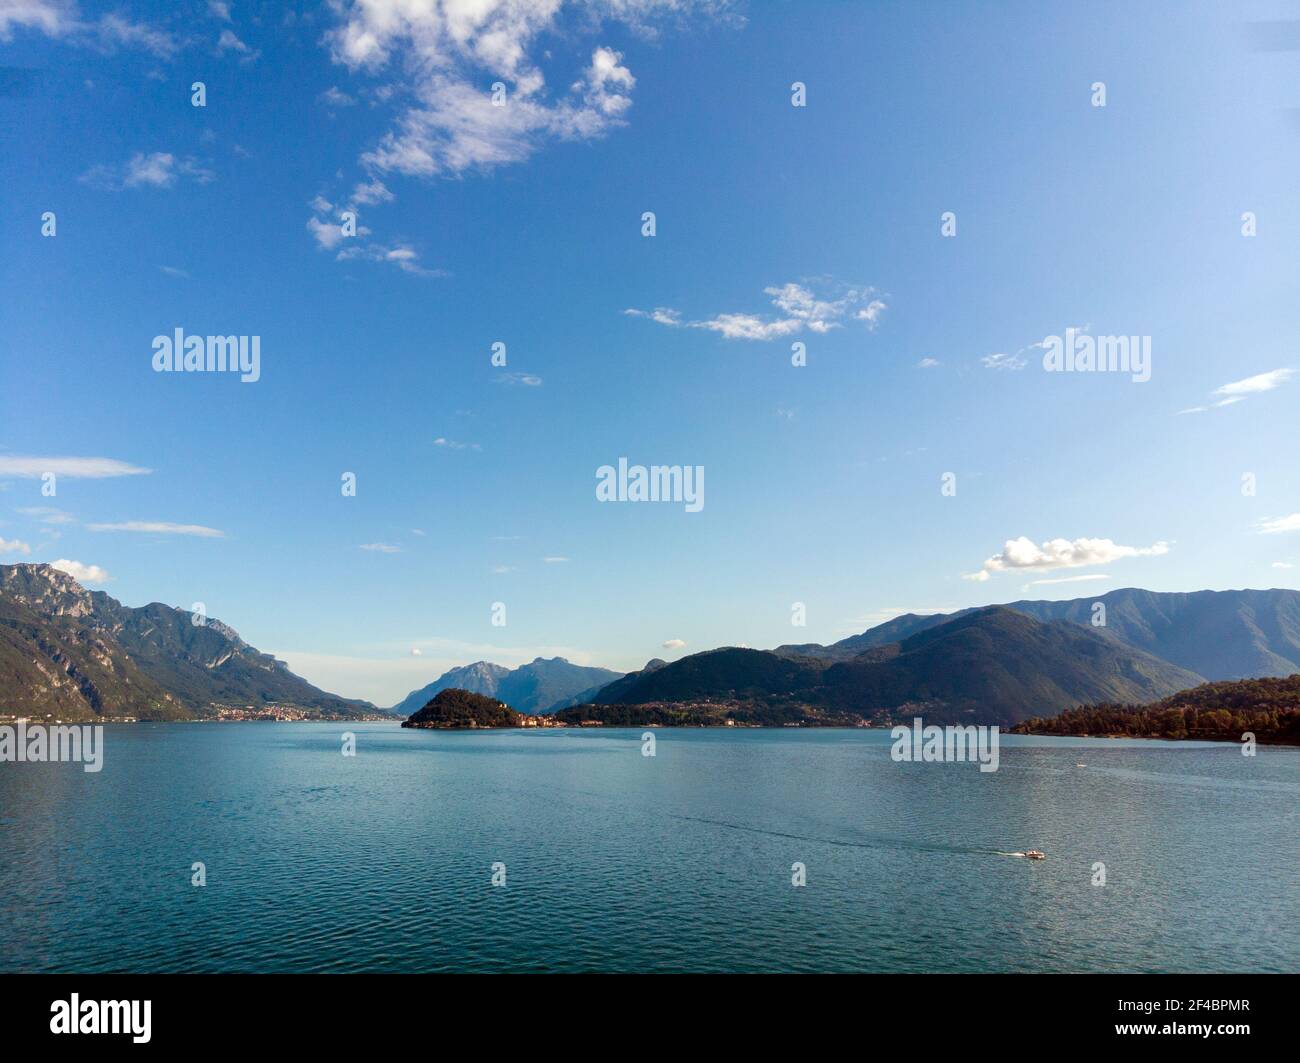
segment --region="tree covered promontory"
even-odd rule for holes
[[[422,708],[403,722],[402,727],[437,729],[464,729],[518,727],[521,715],[502,702],[458,688],[450,688],[441,691]]]
[[[1117,736],[1179,739],[1239,741],[1245,732],[1252,732],[1260,744],[1300,744],[1300,673],[1286,678],[1265,678],[1208,683],[1147,705],[1105,703],[1068,709],[1056,717],[1027,719],[1012,729],[1015,733],[1072,736]]]

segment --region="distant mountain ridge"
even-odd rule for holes
[[[524,714],[549,713],[592,705],[657,706],[659,717],[690,718],[691,706],[705,706],[711,718],[728,714],[750,722],[879,720],[912,711],[937,721],[1012,723],[1083,704],[1145,704],[1208,681],[1279,677],[1300,673],[1300,592],[1282,589],[1164,593],[1129,588],[1063,602],[1025,601],[927,616],[905,614],[832,645],[786,645],[770,651],[723,647],[668,663],[658,659],[629,674],[540,657],[513,670],[484,660],[448,671],[389,710],[407,718],[426,706],[443,690],[455,689],[497,700]],[[45,564],[0,565],[0,713],[77,720],[124,718],[180,720],[211,715],[214,705],[290,705],[317,715],[346,718],[377,711],[372,704],[323,692],[213,618],[196,626],[188,611],[156,603],[133,609]],[[1096,606],[1104,607],[1104,625],[1093,626]]]
[[[732,703],[744,718],[755,713],[768,720],[774,708],[790,712],[795,720],[811,715],[839,719],[882,719],[915,712],[929,720],[1010,724],[1036,714],[1049,714],[1087,701],[1149,701],[1202,682],[1199,675],[1066,620],[1044,622],[1006,607],[986,607],[934,625],[898,641],[840,659],[731,648],[700,653],[649,672],[638,673],[599,692],[591,704]]]
[[[371,703],[325,693],[290,671],[285,663],[248,645],[230,627],[212,618],[196,626],[190,612],[155,603],[138,608],[126,607],[105,593],[87,591],[71,576],[46,564],[0,565],[0,710],[41,717],[48,713],[67,720],[133,716],[139,719],[177,720],[200,717],[213,705],[289,705],[323,714],[347,717],[376,712]]]
[[[1211,680],[1287,676],[1300,671],[1300,591],[1283,589],[1179,592],[1155,592],[1129,587],[1094,596],[1063,601],[1016,601],[1003,606],[1043,621],[1068,620],[1147,652]],[[774,653],[827,659],[845,659],[877,646],[887,645],[976,611],[968,609],[948,614],[905,614],[831,645],[805,644],[779,646]],[[1097,602],[1105,606],[1105,626],[1092,626],[1093,609]]]
[[[569,703],[577,696],[598,690],[621,677],[622,673],[602,668],[575,665],[561,657],[546,659],[539,657],[514,669],[484,661],[449,670],[431,683],[413,692],[392,708],[393,714],[410,716],[425,706],[432,698],[443,690],[458,689],[502,701],[518,712],[530,714],[546,714]]]

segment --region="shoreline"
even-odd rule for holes
[[[605,723],[495,726],[444,726],[425,724],[411,724],[399,717],[352,719],[348,718],[270,719],[266,718],[232,719],[149,720],[97,719],[73,721],[61,720],[34,721],[29,717],[0,719],[0,727],[12,727],[22,723],[29,727],[55,727],[228,724],[391,724],[401,729],[454,732],[490,731],[495,732],[517,732],[615,730],[619,731],[640,730],[785,731],[870,731],[887,732],[899,724],[787,724],[643,723],[609,724]],[[1240,745],[1241,736],[1187,736],[1179,738],[1162,735],[1137,735],[1111,732],[1098,734],[1015,731],[998,725],[1003,736],[1107,740],[1145,740],[1175,743],[1184,742]],[[1300,748],[1300,742],[1258,738],[1255,745],[1273,748]]]

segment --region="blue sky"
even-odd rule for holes
[[[0,1],[0,224],[5,232],[0,320],[0,562],[59,561],[127,604],[197,602],[322,687],[388,705],[449,667],[483,657],[512,665],[542,654],[624,669],[717,646],[836,640],[896,614],[1139,586],[1159,590],[1300,585],[1296,172],[1300,172],[1300,51],[1283,47],[1295,6],[1191,4],[560,3],[556,0],[401,5],[81,4]],[[153,371],[153,338],[174,331],[260,337],[260,378]],[[618,461],[705,468],[705,506],[597,502],[595,470]],[[1040,343],[1067,330],[1151,338],[1151,375],[1045,372]],[[351,206],[360,231],[343,237],[338,217]],[[42,496],[42,471],[57,471],[57,495]],[[791,365],[791,342],[806,343],[807,365]],[[791,106],[792,83],[806,84],[806,107]],[[940,235],[943,212],[956,214],[956,236]]]

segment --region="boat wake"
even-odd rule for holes
[[[1008,852],[979,847],[926,842],[883,835],[863,837],[853,840],[786,832],[695,816],[668,813],[670,818],[772,837],[854,848],[869,849],[874,848],[905,849],[968,855],[993,855],[1041,859],[1043,855],[1032,849],[1024,852]]]

